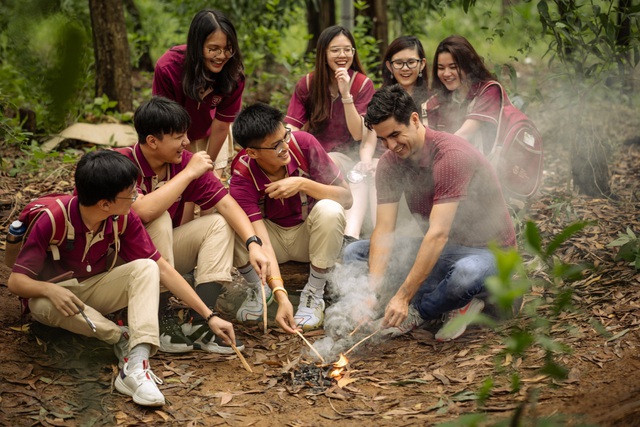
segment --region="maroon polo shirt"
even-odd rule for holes
[[[228,193],[220,181],[214,175],[210,170],[197,179],[190,182],[179,198],[169,207],[168,211],[172,219],[174,228],[181,224],[185,202],[194,202],[203,210],[211,209]],[[164,184],[186,168],[193,154],[186,149],[182,151],[182,160],[180,164],[167,163],[167,174],[161,181],[157,176],[142,153],[140,142],[133,146],[115,149],[135,162],[141,172],[137,184],[138,192],[146,195],[152,192]]]
[[[481,93],[481,89],[487,82],[478,82],[473,84],[466,96],[463,100],[456,101],[453,96],[446,101],[440,96],[436,96],[427,102],[427,116],[429,127],[435,130],[454,133],[459,129],[466,120],[479,120],[482,124],[481,129],[483,150],[486,156],[490,152],[496,137],[497,126],[500,113],[501,96],[499,87],[494,84]]]
[[[67,205],[70,216],[70,220],[75,232],[75,240],[73,246],[69,247],[66,240],[58,247],[60,252],[60,261],[54,261],[49,249],[52,232],[52,223],[47,215],[41,215],[35,223],[18,256],[12,271],[16,273],[21,273],[37,280],[46,280],[70,271],[73,272],[73,277],[82,280],[104,272],[111,267],[111,261],[108,257],[109,250],[114,248],[115,237],[112,217],[105,220],[98,233],[91,234],[80,217],[79,203],[77,197],[73,197]],[[151,259],[155,261],[159,260],[161,256],[153,244],[139,217],[132,210],[128,215],[126,228],[124,232],[118,236],[120,247],[118,254],[126,263],[139,259]]]
[[[283,227],[290,227],[295,226],[303,222],[302,207],[302,199],[299,193],[283,200],[273,199],[265,194],[266,184],[272,182],[260,168],[255,160],[244,154],[235,162],[236,166],[232,172],[232,178],[230,184],[230,193],[242,208],[252,222],[263,219],[267,219]],[[305,174],[301,169],[300,164],[289,148],[291,161],[286,167],[288,176],[305,176],[314,181],[328,185],[337,185],[343,181],[339,170],[314,136],[304,131],[292,132],[292,137],[297,143],[308,164],[309,170]],[[250,176],[248,177],[240,173],[238,167],[241,162],[249,166]],[[308,209],[309,213],[317,201],[307,196]]]
[[[210,133],[210,128],[214,118],[223,122],[233,122],[242,105],[242,95],[245,85],[245,78],[242,74],[234,90],[229,94],[217,93],[214,81],[213,85],[213,92],[210,93],[200,102],[190,98],[183,92],[182,85],[186,45],[180,45],[170,49],[158,59],[154,72],[152,91],[153,95],[160,95],[176,101],[187,110],[191,119],[191,126],[188,132],[188,138],[192,141],[207,138]]]
[[[358,154],[359,144],[355,142],[350,133],[346,121],[344,107],[340,95],[330,103],[330,116],[327,126],[322,131],[313,134],[327,152],[341,152],[353,156]],[[296,86],[288,107],[284,122],[300,129],[309,121],[309,113],[305,106],[310,94],[309,85],[314,73],[310,73],[299,80]],[[372,81],[362,73],[358,73],[357,77],[353,83],[351,92],[353,96],[356,109],[360,115],[364,116],[368,105],[375,91]],[[354,69],[348,71],[350,77],[353,77]]]
[[[493,240],[503,247],[516,246],[515,231],[504,200],[499,182],[494,170],[482,154],[463,139],[454,135],[442,132],[437,132],[427,128],[422,155],[418,163],[398,157],[393,151],[389,150],[381,157],[376,170],[376,183],[378,204],[397,203],[404,192],[410,212],[425,219],[424,232],[428,227],[426,223],[435,204],[451,202],[460,202],[449,234],[449,243],[472,247],[485,247]]]

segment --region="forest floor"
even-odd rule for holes
[[[625,262],[613,260],[617,249],[606,246],[628,228],[640,233],[640,153],[638,115],[625,109],[612,114],[637,122],[629,124],[611,140],[611,187],[619,200],[586,198],[569,190],[569,152],[546,129],[545,180],[541,194],[529,206],[526,217],[536,223],[546,241],[575,220],[594,222],[559,248],[556,254],[563,262],[589,265],[582,279],[563,284],[560,289],[571,290],[571,307],[553,316],[555,291],[545,285],[551,278],[542,269],[530,273],[533,284],[525,303],[537,308],[504,323],[494,330],[473,325],[460,339],[444,344],[434,340],[435,323],[393,340],[370,339],[350,354],[345,376],[326,387],[291,383],[291,375],[309,359],[307,347],[299,337],[285,334],[272,324],[265,335],[261,327],[236,324],[236,333],[246,346],[245,356],[254,373],[247,373],[236,356],[220,356],[198,351],[180,355],[158,354],[152,359],[152,368],[164,382],[160,387],[168,402],[162,409],[142,408],[113,389],[117,368],[112,349],[98,341],[21,322],[18,300],[4,287],[10,271],[2,264],[0,271],[0,426],[33,426],[171,425],[180,426],[354,426],[358,425],[393,426],[430,425],[451,421],[459,425],[476,425],[465,413],[483,417],[482,425],[496,425],[516,418],[522,425],[576,425],[623,426],[639,425],[640,411],[640,272]],[[16,178],[3,173],[0,189],[0,248],[4,248],[4,231],[26,201],[42,193],[70,190],[73,166],[52,155],[36,168],[25,162]],[[547,355],[541,345],[534,345],[521,356],[512,357],[504,352],[509,335],[518,328],[532,330],[535,315],[550,319],[551,338],[561,345],[553,358],[569,372],[565,380],[557,380],[542,371]],[[287,285],[299,290],[306,278],[306,265],[288,265],[284,271]],[[237,282],[220,301],[219,308],[230,320],[241,286]],[[3,160],[15,163],[26,155],[4,142]],[[311,342],[324,338],[324,330],[304,334]]]

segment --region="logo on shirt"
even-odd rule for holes
[[[211,106],[214,107],[215,107],[222,101],[223,97],[218,95],[216,95],[212,97]]]

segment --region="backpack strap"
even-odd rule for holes
[[[489,81],[484,83],[478,92],[476,98],[482,95],[492,86],[497,86],[499,90],[500,94],[500,108],[498,116],[496,135],[494,142],[492,145],[491,151],[487,154],[487,157],[494,166],[497,166],[497,164],[502,144],[500,143],[501,139],[501,131],[504,108],[504,97],[504,89],[498,81]]]

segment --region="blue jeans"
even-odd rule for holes
[[[444,249],[430,274],[422,284],[413,298],[412,303],[424,320],[437,319],[447,312],[464,306],[475,297],[484,296],[485,292],[484,282],[486,278],[497,273],[495,258],[489,249],[451,245],[447,245]],[[403,282],[414,263],[419,248],[423,240],[422,238],[404,238],[395,245],[385,276],[385,285],[392,285],[394,281],[399,285]],[[360,240],[349,245],[343,250],[343,264],[356,264],[360,263],[364,266],[368,261],[370,246],[370,240]]]

